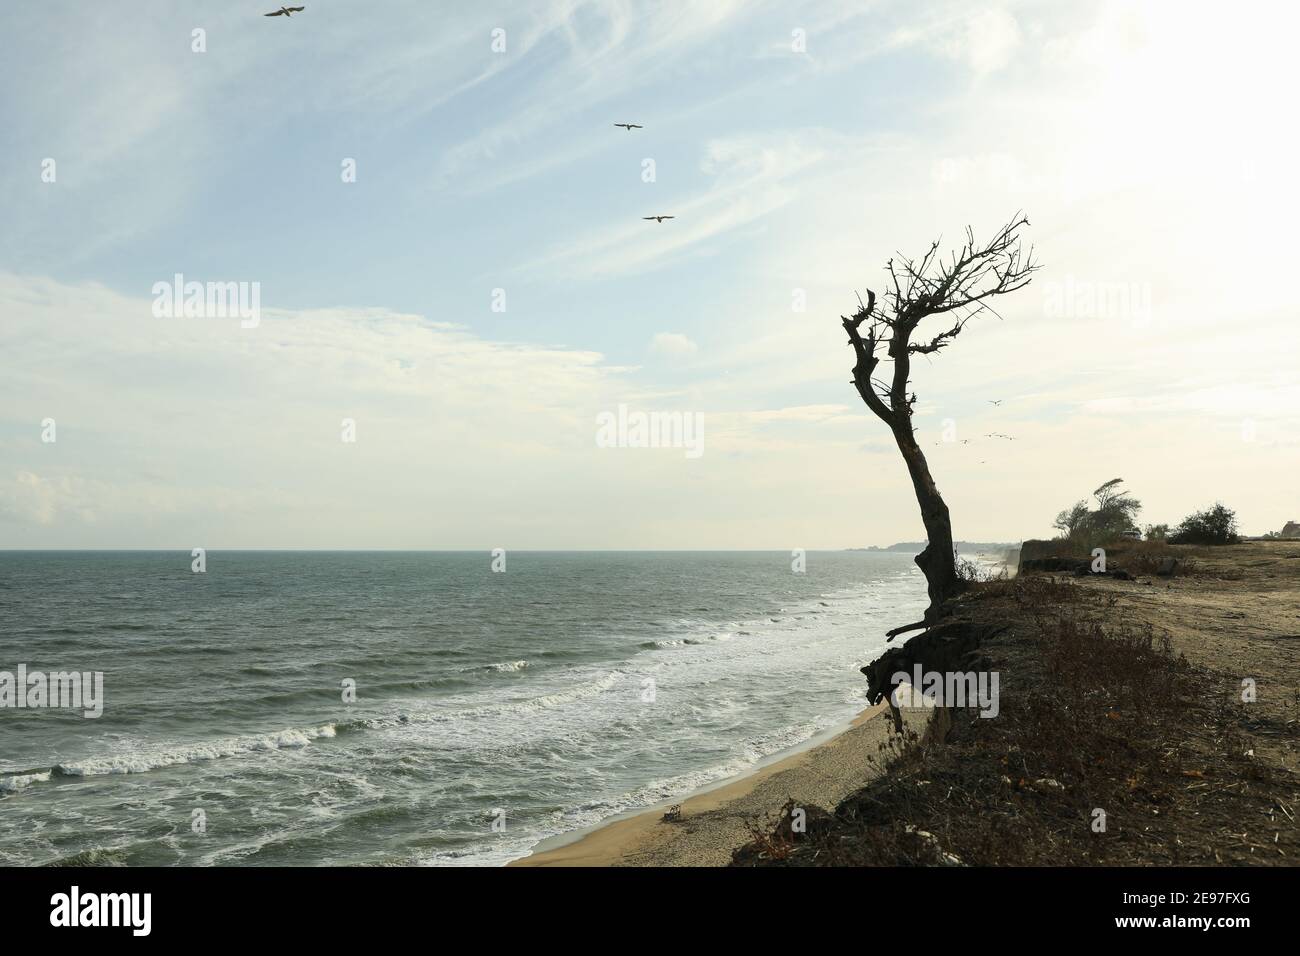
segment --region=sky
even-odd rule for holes
[[[293,18],[261,16],[276,5],[233,0],[154,5],[105,0],[0,7],[0,222],[0,548],[809,549],[882,545],[925,535],[901,457],[849,383],[853,358],[839,323],[866,288],[882,289],[886,259],[990,233],[1021,209],[1043,270],[940,354],[914,364],[915,424],[960,540],[1010,541],[1050,535],[1056,513],[1116,476],[1145,504],[1139,523],[1171,523],[1219,499],[1236,510],[1244,533],[1262,534],[1300,517],[1300,333],[1290,276],[1300,202],[1294,169],[1297,6],[1286,3],[971,2],[538,0],[526,3],[310,2]],[[157,286],[176,277],[258,291],[256,324],[228,315],[159,315]],[[700,427],[696,451],[598,440],[598,422],[625,413],[681,414]]]

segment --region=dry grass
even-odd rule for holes
[[[968,559],[958,557],[955,562],[956,576],[967,586],[978,583],[986,583],[1008,579],[1007,569],[1003,566],[990,569],[981,568],[978,564]]]
[[[1195,574],[1199,566],[1198,560],[1190,555],[1190,547],[1169,544],[1163,541],[1129,541],[1112,544],[1107,550],[1108,562],[1136,574],[1155,575],[1162,563],[1169,557],[1177,560],[1173,575]]]
[[[1123,569],[1134,575],[1155,575],[1165,558],[1175,558],[1178,562],[1174,575],[1196,574],[1200,563],[1193,553],[1205,549],[1192,546],[1174,545],[1164,541],[1139,541],[1121,538],[1099,543],[1095,546],[1105,549],[1108,569]],[[1061,539],[1056,542],[1059,546],[1053,553],[1056,557],[1090,563],[1093,559],[1091,547],[1080,542]]]
[[[992,720],[957,710],[945,743],[911,736],[894,739],[880,758],[886,773],[847,799],[820,825],[798,834],[790,830],[788,806],[778,820],[752,823],[752,841],[735,855],[735,865],[988,865],[1288,863],[1300,862],[1300,831],[1293,820],[1300,789],[1294,774],[1253,756],[1246,708],[1235,701],[1236,679],[1188,663],[1151,626],[1125,623],[1114,593],[1040,575],[976,586],[962,599],[958,614],[977,622],[1013,625],[982,648],[1001,677],[1001,714]],[[1269,731],[1296,738],[1297,727],[1286,725]]]

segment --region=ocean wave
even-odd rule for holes
[[[836,591],[821,593],[818,597],[826,600],[810,599],[764,611],[762,617],[729,621],[725,623],[681,619],[674,623],[655,623],[656,627],[669,627],[680,632],[668,638],[640,642],[637,647],[642,650],[655,650],[703,645],[776,632],[785,632],[805,627],[805,620],[814,620],[819,627],[833,626],[835,622],[876,610],[876,589],[866,585],[856,585]]]
[[[556,812],[553,826],[546,829],[541,839],[600,824],[621,813],[636,812],[674,800],[678,801],[712,788],[734,777],[752,772],[778,754],[804,746],[824,731],[847,720],[851,713],[847,710],[842,714],[822,714],[743,741],[737,752],[720,762],[688,772],[655,780],[610,798],[594,800]]]
[[[423,677],[406,680],[395,680],[366,685],[367,691],[403,691],[433,689],[440,689],[450,687],[468,687],[473,686],[474,682],[463,677],[455,675],[446,675],[435,677]],[[477,668],[463,669],[462,674],[477,670]]]
[[[676,639],[667,639],[656,641],[652,641],[642,642],[638,647],[649,650],[688,646],[697,646],[705,643],[702,640],[689,638],[678,638]]]
[[[123,867],[128,865],[127,851],[122,848],[97,847],[81,851],[75,854],[53,860],[44,865],[54,867]]]
[[[522,700],[476,704],[468,707],[457,707],[456,703],[469,702],[464,698],[443,702],[436,709],[373,715],[333,725],[338,733],[360,730],[377,730],[446,724],[471,719],[524,715],[583,701],[604,694],[627,676],[622,670],[613,670],[598,678],[547,694]]]
[[[482,669],[501,673],[516,672],[528,668],[530,663],[526,660],[516,660],[486,665]]]
[[[45,770],[0,777],[0,793],[14,793],[24,789],[33,783],[48,782],[51,776],[51,770]]]
[[[519,703],[508,705],[505,709],[518,712],[525,712],[551,708],[577,702],[606,692],[625,676],[622,671],[615,670],[598,679],[569,690],[543,696]]]
[[[55,765],[53,772],[59,776],[82,777],[146,772],[171,766],[194,763],[221,758],[307,746],[314,740],[336,737],[336,728],[332,723],[314,728],[304,729],[289,729],[263,735],[248,735],[186,745],[129,752],[103,758],[94,758]]]

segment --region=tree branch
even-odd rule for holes
[[[872,382],[872,375],[880,360],[875,353],[878,341],[877,334],[881,326],[879,319],[873,319],[876,302],[876,294],[868,289],[868,302],[864,305],[859,297],[860,308],[850,317],[842,316],[842,323],[848,335],[857,360],[853,369],[853,382],[864,402],[881,420],[892,427],[893,411],[875,391]],[[859,330],[864,321],[872,319],[865,341]]]
[[[922,627],[939,615],[946,601],[964,586],[956,570],[949,512],[916,437],[912,417],[918,395],[908,391],[911,355],[933,355],[950,345],[974,316],[989,308],[988,300],[1024,287],[1038,267],[1034,259],[1032,245],[1026,253],[1020,245],[1019,230],[1029,222],[1019,212],[984,245],[977,244],[972,228],[966,228],[964,243],[946,259],[940,254],[940,241],[933,242],[918,261],[898,254],[886,263],[890,287],[885,292],[886,307],[878,311],[876,293],[868,289],[868,300],[850,317],[840,316],[854,353],[853,383],[867,407],[890,428],[909,472],[927,535],[927,545],[914,559],[926,577],[930,603],[923,621],[892,630],[889,637]],[[912,336],[925,319],[955,311],[951,327],[914,342]],[[875,377],[882,360],[877,348],[882,344],[893,367],[890,375]]]
[[[886,293],[889,309],[878,313],[876,293],[868,289],[868,300],[850,317],[841,317],[855,352],[854,383],[867,406],[892,428],[901,427],[910,417],[915,396],[908,397],[911,355],[931,355],[947,347],[983,309],[993,311],[986,301],[1025,287],[1038,267],[1032,247],[1023,250],[1018,232],[1030,223],[1019,212],[982,245],[977,244],[972,228],[966,227],[964,243],[945,260],[940,256],[940,241],[933,242],[918,260],[898,254],[886,263],[891,288]],[[911,342],[912,335],[923,320],[955,310],[966,312],[951,327],[923,341]],[[883,343],[893,367],[887,386],[878,392],[871,379],[882,360],[876,348]],[[865,338],[860,330],[869,321]]]

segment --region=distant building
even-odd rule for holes
[[[1300,539],[1300,524],[1295,521],[1288,521],[1280,532],[1279,537],[1289,539]]]

